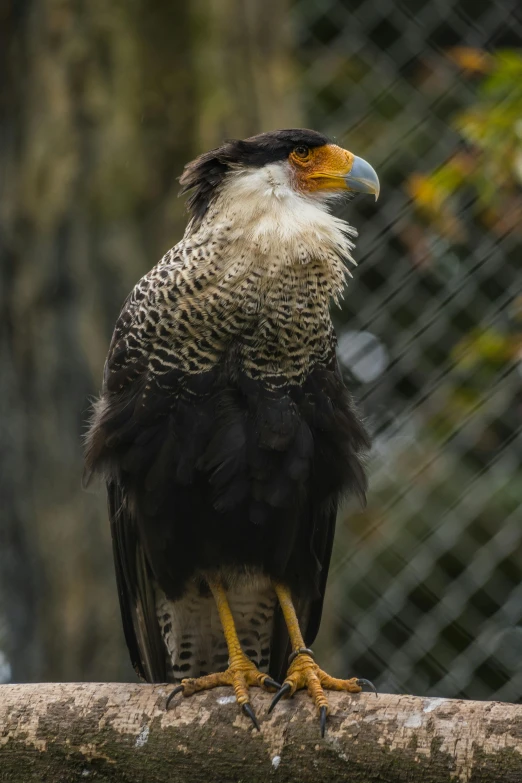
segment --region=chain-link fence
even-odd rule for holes
[[[83,4],[68,0],[26,0],[8,5],[0,21],[0,169],[0,390],[0,679],[127,679],[133,676],[121,631],[104,496],[81,493],[81,441],[90,397],[99,390],[103,361],[119,306],[133,285],[178,238],[185,221],[175,182],[185,162],[225,137],[300,124],[328,133],[374,166],[381,180],[381,199],[355,198],[344,214],[360,231],[355,254],[359,264],[335,319],[339,334],[339,359],[373,433],[368,508],[348,506],[341,515],[317,652],[324,668],[339,676],[367,676],[380,690],[517,701],[522,695],[522,407],[521,374],[522,342],[522,15],[519,0],[271,0]]]
[[[335,674],[367,676],[383,691],[485,699],[520,700],[522,693],[522,404],[521,381],[522,335],[522,195],[522,13],[516,2],[357,0],[299,0],[293,10],[303,71],[302,93],[309,126],[323,128],[370,161],[381,177],[382,195],[377,207],[357,199],[346,214],[359,230],[356,279],[350,283],[340,321],[339,355],[375,437],[370,462],[371,487],[367,509],[347,508],[340,521],[321,638],[328,664]]]

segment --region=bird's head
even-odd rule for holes
[[[271,193],[278,196],[286,193],[300,197],[308,203],[323,204],[331,198],[353,193],[379,194],[379,181],[376,173],[369,163],[330,141],[327,137],[315,131],[304,129],[291,129],[267,132],[242,140],[229,140],[220,147],[203,154],[187,165],[180,179],[183,193],[189,193],[188,206],[196,220],[202,219],[211,203],[222,191],[227,184],[245,180],[245,175],[251,175],[250,180],[260,193]]]

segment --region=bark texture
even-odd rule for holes
[[[520,783],[522,779],[522,706],[493,702],[468,702],[440,698],[363,694],[355,696],[330,694],[331,711],[326,738],[321,741],[317,716],[306,693],[279,704],[272,717],[266,716],[270,696],[254,691],[253,704],[262,726],[259,734],[239,711],[230,692],[224,688],[176,701],[168,713],[164,708],[167,686],[115,684],[44,684],[0,686],[0,782],[25,783],[29,780],[47,780],[60,783],[89,780],[135,783],[184,783],[294,781],[313,783],[344,781],[363,783],[421,781],[425,783]]]

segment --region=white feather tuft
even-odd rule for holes
[[[355,229],[330,213],[328,203],[331,199],[319,193],[312,195],[297,190],[293,187],[291,170],[288,162],[278,162],[259,168],[237,170],[230,174],[219,195],[209,208],[204,220],[195,228],[190,224],[185,237],[202,244],[212,240],[218,247],[221,242],[226,243],[227,275],[236,276],[241,268],[254,263],[259,269],[264,267],[271,279],[280,276],[285,267],[306,264],[319,261],[324,264],[325,278],[330,280],[328,295],[336,297],[345,284],[346,262],[356,264],[351,255],[357,233]]]

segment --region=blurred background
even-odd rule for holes
[[[75,680],[134,680],[120,625],[103,488],[82,492],[82,437],[90,403],[98,391],[111,332],[122,302],[134,284],[182,235],[185,217],[176,182],[185,162],[227,138],[281,127],[312,126],[371,162],[380,175],[382,190],[378,205],[359,197],[343,213],[359,230],[356,273],[336,314],[340,360],[373,434],[368,508],[346,507],[340,516],[323,626],[317,646],[322,665],[334,675],[369,677],[381,691],[515,701],[522,699],[522,13],[518,0],[134,0],[0,0],[0,681]]]

